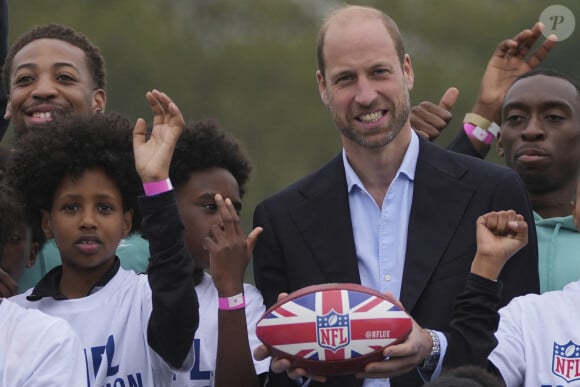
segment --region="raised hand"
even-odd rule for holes
[[[471,272],[481,276],[492,280],[496,280],[506,262],[519,250],[527,244],[528,240],[528,227],[523,217],[512,210],[505,211],[491,212],[479,217],[476,222],[476,229],[477,251],[471,267]]]
[[[490,59],[485,70],[481,83],[478,98],[472,111],[488,119],[499,123],[502,103],[506,92],[517,77],[537,67],[548,55],[556,43],[556,36],[551,36],[545,40],[534,52],[530,53],[532,47],[542,34],[543,24],[539,22],[530,29],[524,29],[512,38],[500,42]]]
[[[246,239],[238,214],[232,202],[229,198],[224,199],[221,194],[215,194],[214,198],[220,219],[219,223],[212,226],[209,232],[209,236],[205,237],[204,244],[208,251],[210,260],[210,272],[219,297],[230,297],[243,292],[243,279],[246,268],[249,263],[252,251],[258,236],[263,228],[255,228]],[[259,382],[254,366],[248,338],[248,325],[245,308],[234,310],[219,310],[217,323],[218,333],[218,347],[216,360],[215,387],[238,385],[243,386],[258,386]]]
[[[183,117],[177,105],[164,93],[157,90],[153,90],[146,93],[146,98],[150,106],[153,113],[153,125],[151,134],[148,139],[145,119],[139,118],[137,121],[133,133],[133,145],[136,169],[144,183],[163,180],[168,178],[171,160],[176,143],[183,130],[185,122]]]
[[[459,90],[454,87],[450,87],[443,95],[438,105],[428,101],[423,101],[418,105],[412,107],[410,117],[411,126],[416,132],[424,138],[433,141],[439,136],[442,130],[446,127],[453,116],[451,110],[457,101],[459,94]]]
[[[251,232],[246,239],[241,225],[239,216],[232,202],[229,198],[224,199],[220,194],[215,194],[215,200],[221,219],[221,224],[214,225],[210,231],[210,236],[206,237],[205,244],[209,252],[210,258],[210,272],[216,287],[220,296],[231,296],[242,292],[244,274],[250,260],[251,255],[259,234],[262,232],[262,228],[258,227]]]

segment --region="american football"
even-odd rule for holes
[[[366,364],[383,359],[382,352],[385,347],[404,341],[412,330],[412,321],[408,314],[396,304],[394,300],[374,290],[357,284],[336,283],[310,286],[294,292],[268,309],[257,323],[256,332],[258,337],[270,350],[272,355],[291,360],[294,367],[304,368],[309,374],[325,376],[329,375],[352,374],[363,370]]]

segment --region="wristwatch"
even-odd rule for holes
[[[418,368],[423,372],[430,373],[434,372],[438,364],[440,357],[441,350],[440,347],[440,343],[439,338],[437,334],[431,330],[425,329],[430,335],[432,339],[432,349],[430,353],[425,358],[423,364]]]

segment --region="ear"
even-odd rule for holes
[[[133,208],[129,210],[124,212],[123,217],[123,225],[122,232],[123,238],[126,238],[129,234],[131,232],[133,219],[134,212]]]
[[[4,117],[5,120],[9,120],[12,116],[12,107],[10,98],[8,97],[7,105],[6,105]]]
[[[324,77],[320,71],[319,69],[316,73],[316,75],[318,86],[320,96],[322,101],[325,106],[329,106],[329,102],[326,84]]]
[[[30,249],[29,256],[26,263],[26,268],[30,268],[31,267],[35,264],[39,250],[39,246],[40,247],[38,242],[32,242],[30,246]]]
[[[53,238],[53,234],[51,225],[50,214],[49,212],[45,210],[41,210],[41,227],[47,239],[51,239]]]
[[[102,89],[97,89],[93,91],[92,113],[100,113],[104,111],[106,104],[106,92]]]
[[[410,56],[406,53],[404,57],[403,68],[403,73],[406,83],[407,88],[410,92],[413,88],[414,84],[414,72],[413,70]]]
[[[501,133],[498,134],[498,135],[496,147],[497,149],[497,153],[499,157],[503,158],[505,153],[504,152],[503,143],[502,145],[501,137]]]

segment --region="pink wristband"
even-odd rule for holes
[[[481,128],[480,127],[468,122],[464,122],[464,130],[468,137],[474,138],[484,143],[490,145],[494,138],[495,138],[493,134],[486,130]]]
[[[151,196],[160,194],[169,191],[173,189],[171,182],[169,178],[160,181],[150,182],[144,183],[143,185],[146,196]]]
[[[235,310],[240,309],[245,307],[245,298],[243,293],[238,294],[230,297],[218,297],[218,305],[219,309],[224,310]]]

